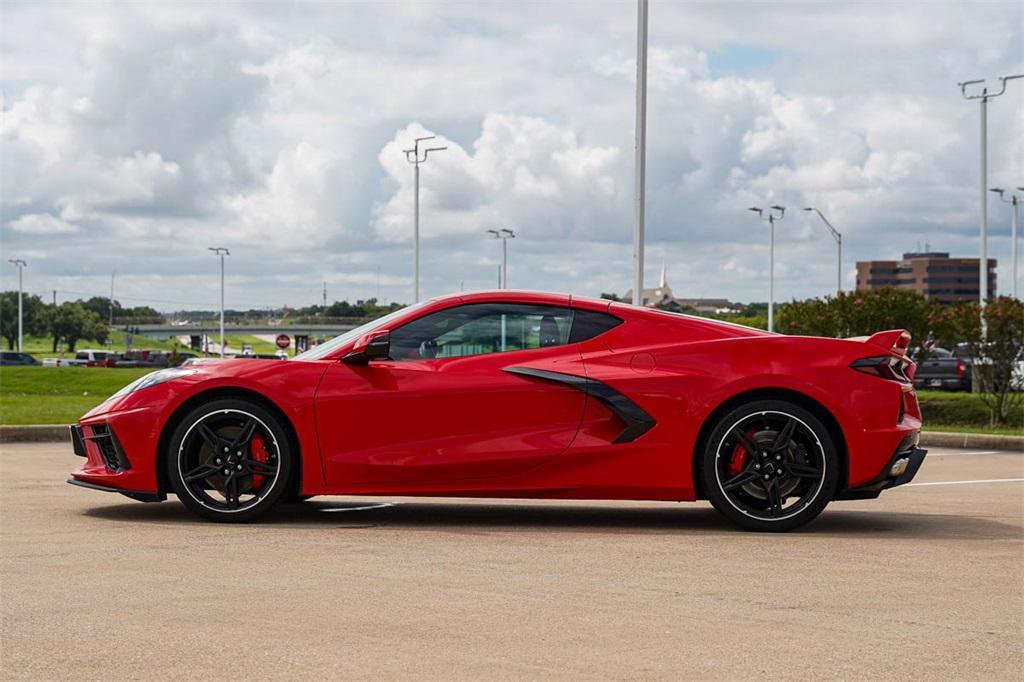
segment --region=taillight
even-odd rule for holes
[[[962,361],[958,359],[956,365],[956,370],[955,368],[956,373],[960,376],[964,376],[966,373],[966,367]]]
[[[850,366],[851,368],[864,373],[903,383],[911,383],[906,373],[909,363],[905,360],[891,356],[873,356],[855,360]]]

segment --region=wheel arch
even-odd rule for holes
[[[842,429],[833,414],[822,404],[808,395],[791,389],[772,387],[766,387],[746,391],[735,395],[725,400],[712,410],[702,424],[697,437],[691,459],[691,471],[696,499],[707,499],[699,469],[701,454],[711,433],[723,416],[740,405],[758,400],[772,399],[791,402],[809,411],[822,421],[836,446],[840,461],[840,472],[837,492],[846,488],[848,484],[848,449]]]
[[[190,397],[177,407],[164,424],[157,443],[156,464],[158,490],[163,493],[173,492],[167,473],[167,461],[169,444],[174,431],[188,413],[203,403],[213,400],[230,398],[249,400],[261,406],[278,418],[287,435],[292,450],[296,455],[293,462],[293,469],[289,483],[290,490],[285,494],[297,494],[301,491],[302,471],[302,456],[301,445],[294,426],[284,411],[271,399],[257,391],[235,386],[228,386],[204,390]]]

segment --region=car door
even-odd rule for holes
[[[321,381],[316,398],[318,431],[326,478],[332,484],[371,483],[375,484],[491,478],[511,475],[539,465],[561,454],[573,441],[583,415],[585,394],[570,387],[506,371],[512,367],[529,367],[582,374],[579,346],[567,344],[573,313],[567,306],[486,303],[461,305],[428,314],[390,332],[390,359],[362,365],[332,364]]]

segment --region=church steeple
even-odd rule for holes
[[[664,260],[663,261],[659,285],[659,289],[667,289],[667,275],[666,264]]]

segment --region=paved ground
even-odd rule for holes
[[[887,492],[877,501],[836,503],[806,531],[779,536],[735,532],[705,504],[541,503],[395,500],[395,507],[354,510],[381,500],[327,498],[283,510],[270,523],[238,527],[199,522],[173,500],[152,506],[63,484],[64,475],[78,462],[63,445],[4,445],[0,457],[2,678],[321,678],[325,677],[510,678],[693,678],[788,677],[1016,679],[1024,663],[1024,454],[935,450],[918,476],[919,483],[998,479],[1017,481],[913,486]]]

